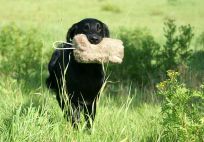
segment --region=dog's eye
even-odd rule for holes
[[[90,26],[87,22],[87,24],[85,24],[84,29],[86,31],[90,30]]]
[[[101,25],[98,23],[97,22],[96,27],[97,32],[101,32]]]

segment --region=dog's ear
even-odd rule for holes
[[[108,27],[106,24],[102,23],[103,27],[103,36],[106,37],[110,37],[110,35]]]
[[[67,42],[71,42],[71,41],[73,38],[78,27],[76,22],[75,24],[73,24],[71,28],[70,27],[67,33],[66,38]]]

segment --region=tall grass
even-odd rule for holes
[[[1,119],[0,128],[1,141],[63,141],[123,141],[139,141],[150,138],[153,139],[158,139],[155,134],[159,133],[158,117],[159,115],[159,107],[155,105],[150,105],[145,103],[135,107],[133,103],[137,98],[134,96],[138,94],[131,94],[135,97],[130,97],[131,93],[126,96],[120,96],[124,99],[116,98],[112,98],[113,96],[109,94],[109,95],[102,94],[100,101],[98,105],[97,113],[93,128],[90,132],[84,130],[84,122],[81,123],[77,131],[71,127],[71,124],[67,122],[55,99],[45,88],[38,92],[37,90],[29,92],[29,94],[24,94],[16,80],[9,79],[5,77],[3,80],[5,83],[0,85],[2,91],[1,93],[2,98],[0,102],[1,105],[0,112]]]

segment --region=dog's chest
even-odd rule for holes
[[[67,83],[75,89],[78,89],[78,91],[87,92],[98,92],[100,89],[103,83],[104,79],[104,74],[102,69],[99,65],[95,66],[94,65],[92,66],[88,64],[87,63],[87,67],[86,65],[78,66],[70,66],[70,69],[68,73],[68,77],[67,77],[69,82]]]

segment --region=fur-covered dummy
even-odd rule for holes
[[[124,56],[124,50],[123,43],[121,40],[108,38],[103,38],[103,40],[98,44],[91,44],[88,40],[86,36],[82,34],[78,34],[80,35],[76,35],[73,40],[73,47],[75,47],[74,54],[76,61],[82,63],[121,63]]]

